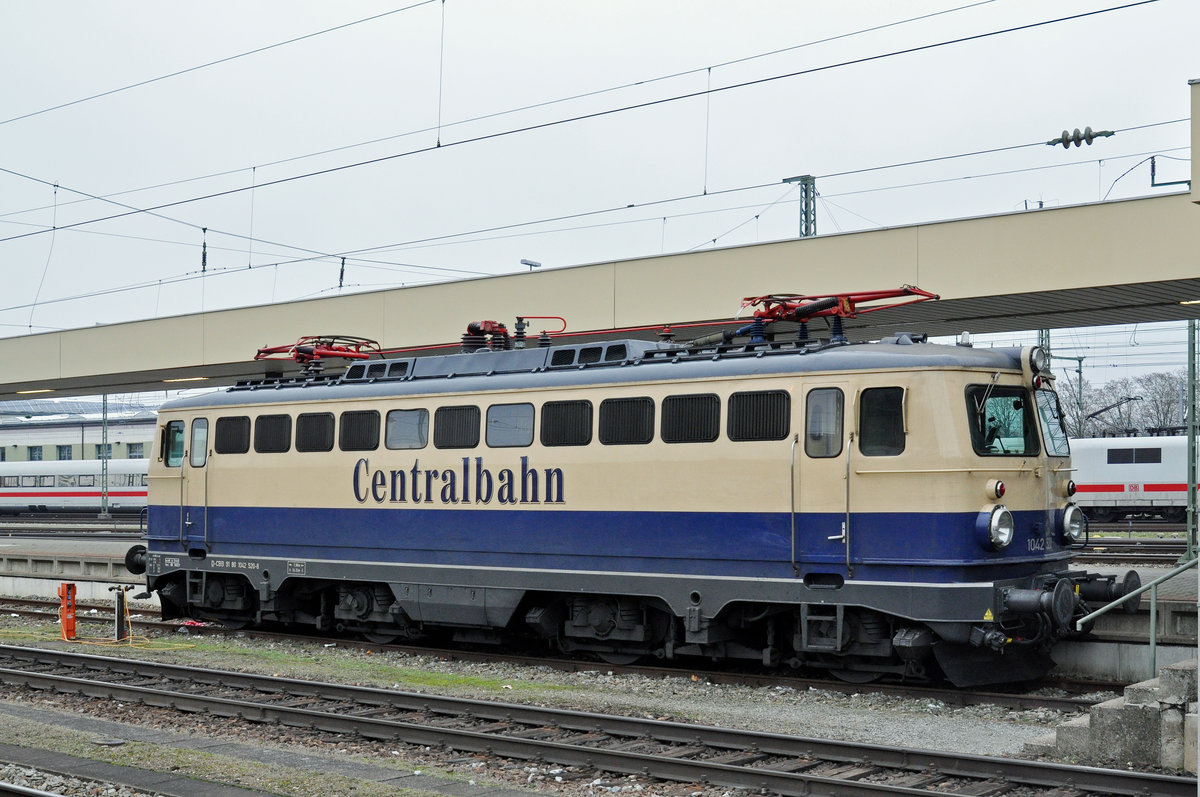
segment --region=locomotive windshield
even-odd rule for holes
[[[1070,452],[1063,414],[1057,394],[1052,390],[1040,389],[1035,392],[1036,401],[1041,421],[1043,439],[1046,451],[1049,456],[1069,456]]]
[[[976,454],[983,455],[1031,456],[1040,453],[1040,444],[1030,396],[1024,388],[1015,386],[975,385],[968,388],[967,397],[972,444]]]
[[[184,445],[184,423],[180,421],[171,421],[164,427],[160,455],[167,467],[180,467],[183,459]]]

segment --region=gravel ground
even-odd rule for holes
[[[893,746],[1021,758],[1023,746],[1072,716],[1048,709],[1020,711],[993,706],[953,707],[934,701],[775,687],[759,688],[712,684],[698,677],[657,679],[600,672],[567,673],[540,667],[445,661],[429,657],[343,649],[319,643],[264,642],[232,634],[191,638],[184,633],[147,641],[144,646],[94,647],[85,652],[400,689],[551,706]],[[668,797],[686,794],[721,795],[720,791],[671,785],[650,787],[623,779],[591,781],[571,772],[522,763],[485,761],[419,748],[343,738],[303,730],[271,728],[270,744],[346,756],[409,770],[436,769],[452,778],[569,794],[599,794],[616,790],[643,791]],[[262,744],[264,728],[250,723],[127,706],[75,697],[12,690],[5,698],[95,716],[196,734]],[[0,643],[57,646],[57,626],[0,617]],[[326,795],[332,792],[312,785],[289,786],[278,793]],[[276,791],[279,784],[254,781],[251,773],[235,783]],[[1109,699],[1112,693],[1098,693],[1095,700]],[[80,791],[71,794],[104,794],[109,792]]]
[[[70,797],[144,797],[151,793],[125,787],[98,783],[77,778],[66,777],[29,768],[12,765],[0,765],[0,783],[9,784]]]

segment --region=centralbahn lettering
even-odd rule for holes
[[[519,468],[503,468],[496,470],[486,467],[482,457],[462,457],[460,469],[424,468],[416,458],[411,468],[397,469],[373,468],[367,458],[358,459],[354,467],[352,481],[354,497],[359,503],[392,504],[489,504],[494,500],[499,504],[564,504],[564,479],[562,469],[553,467],[539,469],[530,466],[528,457],[522,455]]]

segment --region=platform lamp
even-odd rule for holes
[[[529,267],[530,271],[531,271],[542,266],[542,263],[540,262],[527,259],[521,259],[520,263]]]

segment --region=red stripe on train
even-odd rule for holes
[[[0,490],[0,498],[25,498],[64,497],[80,498],[87,497],[101,498],[101,491],[87,492],[69,491],[71,492],[45,491],[26,492],[20,491],[8,491]],[[146,491],[108,491],[108,497],[140,497],[144,498],[148,495]]]
[[[1076,484],[1077,493],[1123,493],[1127,492],[1126,484]],[[1141,485],[1141,490],[1135,490],[1130,494],[1156,492],[1187,492],[1187,483],[1148,483]]]

